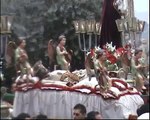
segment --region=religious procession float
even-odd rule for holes
[[[144,88],[144,82],[149,80],[149,72],[147,67],[144,56],[138,59],[139,64],[143,65],[144,70],[144,80],[141,84],[140,79],[135,78],[138,77],[132,73],[132,58],[134,58],[136,50],[133,46],[132,41],[124,42],[121,47],[116,47],[113,42],[107,42],[102,46],[100,46],[95,43],[95,47],[91,48],[91,40],[93,32],[94,31],[99,34],[101,29],[99,24],[97,24],[90,20],[86,28],[84,21],[74,21],[74,25],[76,32],[78,35],[80,48],[85,54],[85,60],[84,64],[86,69],[82,69],[73,71],[65,70],[61,70],[55,69],[54,71],[50,71],[44,67],[41,61],[36,62],[32,68],[34,76],[27,73],[23,74],[19,74],[19,72],[14,84],[15,94],[13,105],[13,110],[12,114],[14,117],[22,113],[27,113],[32,116],[35,116],[39,114],[43,114],[48,116],[48,118],[61,119],[69,119],[73,118],[72,111],[74,106],[79,103],[84,104],[86,107],[87,111],[99,111],[104,119],[128,119],[132,116],[137,115],[137,109],[141,107],[144,103],[144,102],[141,96],[142,92],[147,88]],[[131,22],[123,13],[126,11],[121,11],[124,18],[120,19],[120,20],[124,19],[126,22],[121,21],[120,24],[116,21],[119,32],[123,30],[126,24]],[[85,31],[88,33],[86,39],[89,37],[89,45],[88,49],[84,45],[82,50],[81,39],[83,44],[85,44],[85,38],[81,35],[85,36]],[[131,12],[133,7],[131,3],[132,0],[128,2],[129,9],[128,13],[131,13],[127,16],[133,17]],[[129,24],[130,32],[132,32],[135,27]],[[117,6],[119,4],[116,2],[112,3]],[[54,47],[50,45],[49,47]]]
[[[107,51],[107,60],[106,62],[108,66],[108,74],[106,73],[96,71],[96,69],[91,69],[89,63],[87,63],[86,69],[78,70],[71,72],[64,70],[57,70],[50,72],[42,65],[41,61],[38,61],[33,68],[38,77],[33,77],[25,75],[18,77],[16,81],[16,90],[14,102],[13,113],[16,117],[19,113],[24,112],[34,116],[40,113],[45,114],[52,118],[68,118],[68,119],[72,118],[72,109],[77,103],[81,103],[85,105],[87,109],[87,111],[94,110],[100,111],[102,115],[106,118],[127,118],[131,115],[136,115],[136,111],[144,102],[140,95],[141,93],[135,88],[136,84],[135,78],[130,75],[125,73],[127,72],[121,66],[121,68],[117,65],[117,61],[119,61],[121,56],[127,55],[127,51],[122,48],[117,49],[111,48],[112,51]],[[96,52],[101,52],[101,48],[96,48],[87,55],[96,62],[95,58]],[[111,44],[107,44],[106,50],[107,48],[112,47]],[[118,56],[116,60],[115,54]],[[87,60],[86,62],[91,62]],[[126,67],[130,66],[125,65]],[[110,52],[114,52],[113,54]]]

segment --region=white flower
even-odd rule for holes
[[[113,46],[112,43],[113,42],[109,43],[111,44],[107,43],[106,46],[108,50],[109,51],[114,52],[116,50],[116,46]]]
[[[86,54],[87,56],[92,52],[87,52]]]

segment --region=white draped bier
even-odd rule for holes
[[[69,89],[64,89],[63,90],[64,86],[62,88],[55,86],[51,87],[45,86],[41,87],[34,88],[30,87],[28,87],[33,89],[28,90],[24,89],[16,91],[15,94],[13,113],[13,116],[16,116],[22,112],[30,114],[32,117],[37,115],[41,113],[42,114],[44,114],[48,116],[48,118],[57,119],[70,119],[74,117],[72,115],[73,111],[73,107],[78,103],[84,104],[87,108],[87,112],[94,110],[99,111],[102,115],[104,119],[124,119],[128,118],[130,114],[135,115],[137,115],[136,111],[140,106],[144,104],[144,102],[140,95],[136,92],[132,92],[132,94],[124,94],[120,95],[120,97],[113,99],[103,99],[102,95],[91,92],[90,93],[88,89],[79,90],[79,87],[77,90]],[[87,83],[89,84],[93,79]],[[87,78],[85,81],[87,82],[88,80]]]

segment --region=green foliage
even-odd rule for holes
[[[14,36],[20,37],[21,36],[25,36],[27,41],[27,51],[29,55],[30,61],[34,64],[38,59],[42,58],[46,55],[48,42],[51,38],[57,41],[59,35],[61,34],[65,34],[67,39],[67,48],[72,49],[74,52],[77,65],[75,66],[83,66],[83,62],[84,57],[83,53],[79,49],[78,41],[73,25],[73,21],[79,19],[89,19],[93,18],[97,20],[98,21],[100,21],[101,17],[102,4],[103,0],[1,0],[2,4],[1,7],[1,14],[3,14],[14,13],[15,15],[14,20],[12,25],[13,35]],[[32,39],[36,39],[36,42],[32,42],[35,41]],[[12,38],[15,39],[17,38]]]

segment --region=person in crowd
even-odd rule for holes
[[[143,90],[141,89],[146,89],[146,87],[144,85],[144,80],[146,79],[144,71],[145,67],[145,66],[142,62],[141,60],[142,58],[143,51],[140,49],[136,49],[133,56],[132,55],[131,62],[131,71],[136,80],[136,89],[141,92]]]
[[[92,111],[87,114],[87,119],[94,120],[94,119],[97,120],[101,120],[102,118],[101,114],[97,111]]]
[[[82,104],[76,104],[73,109],[73,119],[81,119],[79,120],[83,119],[86,119],[86,107]]]
[[[129,114],[128,119],[129,120],[137,120],[138,116],[133,114]]]
[[[61,69],[64,70],[69,70],[70,69],[69,56],[69,55],[65,47],[66,41],[66,37],[64,35],[60,35],[58,41],[59,39],[59,42],[56,48],[56,59],[59,66],[60,64]]]
[[[32,69],[31,71],[31,66],[28,61],[28,56],[26,50],[25,51],[26,41],[23,39],[19,39],[18,44],[18,46],[16,50],[15,51],[15,59],[16,67],[17,71],[21,71],[22,75],[23,74],[31,73]]]

